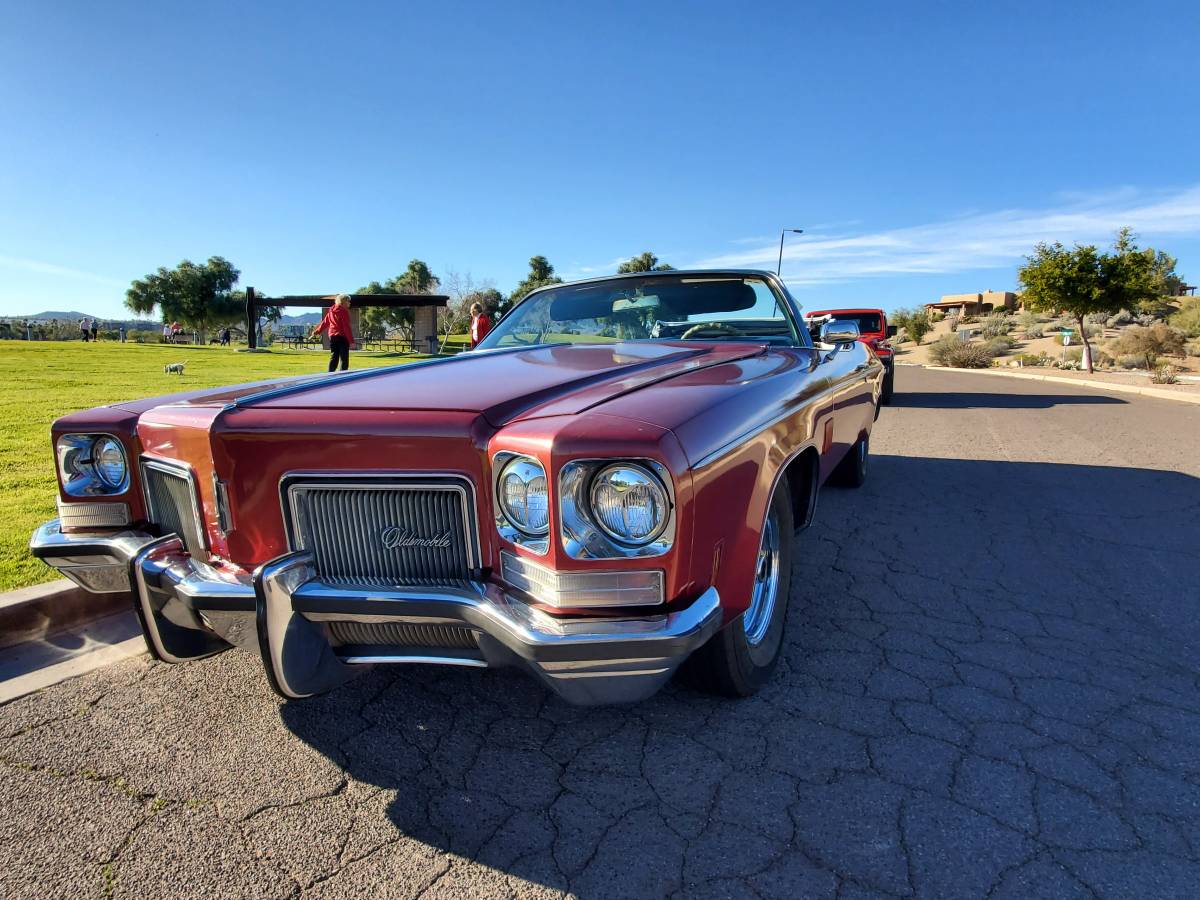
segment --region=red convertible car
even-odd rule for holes
[[[870,434],[879,401],[883,369],[850,322],[826,321],[814,342],[781,280],[757,271],[640,273],[544,287],[523,298],[473,352],[391,367],[241,386],[114,405],[62,417],[51,429],[60,485],[59,518],[36,530],[31,551],[91,592],[131,592],[152,655],[173,664],[237,647],[259,654],[274,690],[290,699],[328,691],[372,664],[416,663],[478,667],[521,665],[570,702],[633,702],[654,693],[684,661],[697,683],[729,696],[749,695],[770,676],[783,641],[795,531],[810,523],[820,487],[830,478],[856,486],[866,477]]]

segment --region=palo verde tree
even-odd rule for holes
[[[668,271],[674,268],[670,265],[659,261],[658,257],[648,251],[621,263],[617,270],[617,274],[623,274],[656,271]]]
[[[933,327],[928,310],[924,308],[909,309],[899,308],[888,318],[899,328],[903,328],[908,338],[913,340],[915,344],[920,345],[923,338]]]
[[[163,322],[176,321],[198,332],[202,341],[206,339],[205,333],[210,329],[237,321],[244,313],[244,304],[232,290],[241,273],[223,257],[213,256],[202,266],[185,259],[171,271],[161,266],[157,272],[133,281],[126,293],[125,306],[138,315],[159,314]]]
[[[441,282],[431,271],[426,263],[418,259],[412,259],[404,272],[382,283],[374,281],[357,290],[355,294],[431,294],[439,288]],[[367,307],[363,314],[363,322],[369,336],[382,337],[391,329],[398,329],[410,339],[414,322],[412,309],[407,307]]]
[[[1018,272],[1023,302],[1028,309],[1055,314],[1065,312],[1077,320],[1084,349],[1084,364],[1089,373],[1093,372],[1091,347],[1086,333],[1085,317],[1090,314],[1114,314],[1121,309],[1132,309],[1156,296],[1159,288],[1154,267],[1156,256],[1139,250],[1129,229],[1119,231],[1113,253],[1100,253],[1094,245],[1077,245],[1069,249],[1058,242],[1053,244],[1039,243]]]

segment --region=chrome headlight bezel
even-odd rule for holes
[[[493,503],[496,526],[501,537],[513,543],[524,546],[543,556],[549,550],[549,535],[552,506],[549,476],[545,466],[533,456],[511,451],[501,451],[493,457]],[[508,508],[504,499],[503,483],[506,475],[517,465],[524,465],[538,469],[546,485],[547,519],[543,528],[531,528]]]
[[[54,447],[60,482],[64,492],[69,496],[117,496],[128,492],[131,481],[131,471],[128,454],[122,441],[115,435],[108,433],[67,433],[59,436]],[[107,444],[119,451],[123,475],[118,482],[102,475],[96,464],[95,453]]]
[[[655,473],[638,464],[619,462],[602,468],[593,474],[588,487],[588,507],[594,522],[610,539],[630,547],[639,547],[652,543],[665,529],[670,511],[670,501],[665,488]],[[614,484],[618,473],[622,473],[641,486],[653,497],[658,513],[652,527],[644,534],[635,536],[615,530],[600,512],[598,492]]]
[[[656,557],[666,553],[673,547],[676,531],[676,503],[673,480],[667,468],[656,460],[641,458],[575,459],[562,467],[558,480],[560,530],[564,549],[570,557],[578,559],[611,559]],[[666,497],[666,518],[649,537],[639,543],[620,538],[604,528],[592,508],[592,489],[597,477],[615,467],[629,467],[639,470],[654,481]]]

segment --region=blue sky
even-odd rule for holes
[[[400,272],[413,256],[510,291],[534,254],[543,254],[568,278],[613,271],[617,260],[648,249],[677,266],[721,264],[774,268],[781,227],[804,227],[785,249],[784,274],[803,304],[912,305],[948,292],[1012,288],[1018,260],[1040,238],[1104,243],[1121,223],[1179,257],[1182,274],[1200,281],[1200,13],[1195,3],[670,3],[583,4],[25,3],[7,4],[0,56],[0,316],[67,308],[119,316],[128,281],[162,265],[223,254],[243,270],[242,282],[274,294],[347,290]]]

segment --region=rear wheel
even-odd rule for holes
[[[742,616],[727,626],[690,657],[686,671],[690,681],[703,690],[731,697],[749,696],[768,680],[777,664],[782,646],[790,588],[793,533],[793,512],[785,479],[775,489],[761,536],[749,606]]]
[[[832,473],[831,480],[837,485],[854,488],[861,487],[865,482],[868,474],[869,452],[869,435],[864,435],[850,447],[849,451]]]

